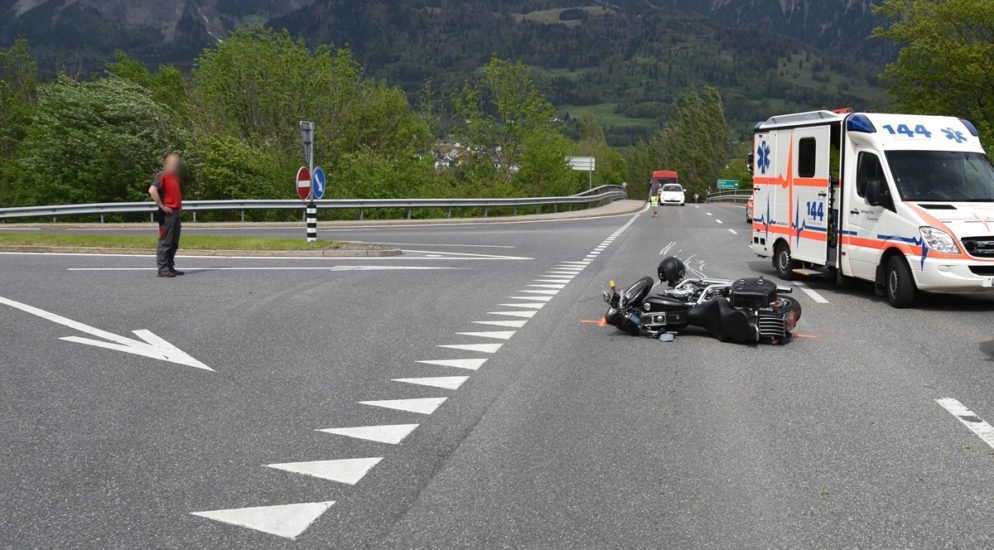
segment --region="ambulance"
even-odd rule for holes
[[[994,168],[982,148],[975,125],[954,117],[864,113],[840,110],[778,115],[756,125],[749,163],[754,179],[754,207],[751,248],[758,256],[771,258],[778,277],[789,280],[797,275],[832,274],[840,283],[848,277],[872,281],[893,307],[912,307],[920,291],[940,293],[994,293]]]

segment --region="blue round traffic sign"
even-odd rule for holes
[[[319,200],[323,198],[326,190],[326,176],[324,170],[320,167],[316,167],[311,177],[313,198]]]

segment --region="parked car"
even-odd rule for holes
[[[671,183],[663,185],[661,193],[661,203],[664,205],[669,204],[673,204],[681,206],[685,206],[685,192],[681,185],[676,183]]]
[[[753,220],[754,210],[754,200],[751,196],[746,203],[746,222],[751,224]]]

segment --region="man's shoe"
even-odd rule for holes
[[[176,274],[173,272],[165,271],[167,272],[159,272],[157,276],[160,278],[175,278]]]
[[[181,276],[185,275],[185,272],[174,269],[171,268],[170,271],[174,276]]]

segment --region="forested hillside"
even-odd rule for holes
[[[609,143],[626,147],[649,135],[667,120],[678,96],[689,86],[715,85],[722,90],[733,133],[742,136],[755,121],[776,112],[846,105],[873,109],[884,102],[875,77],[880,68],[875,58],[861,59],[856,52],[870,50],[868,35],[875,19],[867,15],[868,0],[789,1],[771,0],[621,0],[611,3],[559,0],[367,0],[296,0],[287,3],[270,0],[170,0],[121,3],[107,0],[19,0],[0,19],[0,45],[8,45],[16,37],[28,38],[44,74],[61,68],[79,77],[99,72],[115,48],[153,65],[166,62],[189,68],[202,49],[245,21],[260,20],[275,28],[285,28],[310,43],[350,47],[369,75],[402,87],[413,101],[429,78],[439,96],[449,97],[493,55],[525,61],[532,69],[540,88],[567,120],[589,109],[604,126]]]

